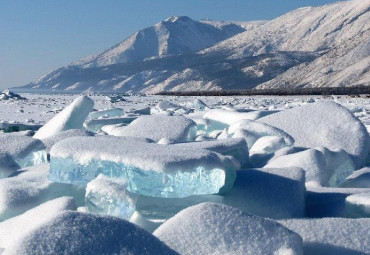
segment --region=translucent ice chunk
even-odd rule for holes
[[[81,96],[76,99],[62,111],[59,113],[42,127],[38,130],[34,136],[34,138],[40,139],[44,139],[48,137],[56,134],[59,132],[71,129],[81,129],[86,118],[90,112],[93,108],[94,103],[89,97],[85,96]]]
[[[86,188],[86,196],[85,194],[86,204],[89,212],[102,214],[106,214],[122,218],[129,220],[135,211],[135,207],[136,195],[131,193],[127,189],[127,182],[124,180],[109,178],[101,174],[97,178],[90,182],[88,184]]]
[[[93,119],[89,120],[84,123],[84,127],[89,131],[95,132],[99,131],[102,127],[107,125],[124,124],[128,124],[135,120],[138,117],[115,117],[113,118],[109,118]]]
[[[51,151],[51,163],[49,179],[54,181],[84,185],[97,177],[101,173],[109,177],[128,180],[128,191],[138,194],[159,197],[183,197],[201,194],[214,194],[225,191],[231,188],[234,182],[236,165],[232,158],[208,150],[195,148],[191,150],[184,148],[176,148],[170,145],[161,145],[153,143],[146,143],[141,139],[134,138],[101,136],[102,137],[77,137],[66,139],[54,145]]]
[[[40,151],[35,151],[22,158],[15,158],[15,162],[22,168],[33,166],[45,163],[47,162],[47,155],[46,150],[38,150]]]
[[[100,117],[116,117],[120,116],[124,114],[124,110],[120,108],[113,108],[111,109],[104,110],[92,112],[88,115],[89,120],[90,119],[98,119]]]

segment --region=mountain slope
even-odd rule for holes
[[[100,54],[82,60],[52,72],[42,77],[37,81],[16,89],[15,91],[26,91],[113,92],[156,93],[162,91],[224,90],[232,89],[306,87],[335,87],[361,85],[370,86],[370,56],[370,0],[355,0],[316,7],[301,8],[268,22],[239,24],[238,29],[243,26],[246,32],[237,33],[235,24],[225,22],[203,21],[197,22],[185,17],[172,17],[150,28],[142,30],[123,42]],[[205,48],[208,44],[212,44],[209,48]],[[223,40],[224,36],[230,38]]]
[[[93,67],[132,62],[138,62],[147,58],[168,55],[189,53],[197,51],[213,45],[221,41],[231,37],[246,30],[242,26],[230,23],[223,23],[201,22],[196,21],[184,16],[173,16],[152,26],[141,30],[137,32],[122,42],[99,54],[91,56],[71,64],[84,67]]]

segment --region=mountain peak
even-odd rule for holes
[[[193,21],[192,19],[186,16],[171,16],[169,17],[163,21],[165,22],[169,22],[173,23],[178,22],[184,22]]]

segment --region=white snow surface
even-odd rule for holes
[[[278,221],[291,230],[296,232],[303,238],[304,244],[304,254],[346,255],[362,255],[369,254],[370,246],[370,219],[356,219],[334,218],[325,218],[321,219],[293,219]]]
[[[257,111],[241,112],[228,110],[220,109],[214,109],[207,111],[204,116],[205,119],[209,119],[213,120],[230,125],[238,121],[245,120],[255,120],[267,115],[274,113],[276,113],[274,111],[268,112],[270,111]]]
[[[341,185],[342,187],[353,188],[370,188],[370,168],[368,167],[366,167],[356,171],[351,175],[346,178],[345,182]]]
[[[65,131],[71,129],[81,129],[84,122],[88,115],[93,109],[94,102],[90,98],[86,96],[81,96],[76,99],[68,106],[64,110],[59,113],[35,133],[34,138],[40,139],[44,139],[50,136],[57,134],[58,132]]]
[[[22,167],[26,167],[35,164],[46,163],[46,156],[45,147],[41,141],[30,137],[21,135],[13,134],[0,134],[0,174],[0,179],[9,176],[13,172]],[[38,156],[34,154],[39,154]]]
[[[68,130],[59,132],[56,134],[48,137],[42,140],[42,143],[45,145],[47,152],[51,152],[50,151],[53,145],[60,141],[70,137],[81,136],[91,136],[95,135],[91,132],[85,130],[79,129],[72,129]]]
[[[216,152],[225,155],[233,156],[237,160],[238,160],[242,167],[249,165],[249,156],[248,147],[244,139],[228,138],[229,139],[213,140],[203,141],[197,142],[179,143],[175,143],[173,146],[176,148],[181,148],[186,149],[190,151],[194,149],[204,149]]]
[[[54,217],[60,212],[66,210],[76,210],[77,208],[75,202],[72,198],[68,197],[62,197],[47,202],[40,205],[20,215],[7,220],[0,223],[0,247],[6,250],[10,247],[16,247],[20,245],[19,239],[36,229],[43,224]],[[20,254],[28,254],[26,253],[17,253]]]
[[[2,255],[19,254],[37,255],[42,254],[71,254],[112,255],[116,254],[139,255],[155,254],[172,255],[177,254],[156,238],[144,230],[127,221],[117,218],[70,211],[65,211],[54,215],[24,236],[20,239],[18,244],[12,245]]]
[[[109,130],[105,129],[109,135],[117,136],[134,137],[148,138],[156,142],[163,138],[165,138],[179,142],[190,141],[195,139],[196,131],[196,124],[191,120],[185,117],[181,116],[170,116],[159,114],[154,115],[142,116],[131,122],[128,126],[118,127]]]
[[[12,177],[0,179],[0,221],[16,216],[45,202],[59,197],[68,196],[72,196],[80,205],[83,201],[84,195],[84,189],[80,188],[80,187],[67,184],[53,183],[48,180],[49,168],[49,164],[43,164],[41,165],[35,166],[19,170],[12,175]]]
[[[277,222],[248,214],[232,207],[213,203],[203,203],[198,205],[190,207],[180,212],[160,226],[153,234],[172,248],[181,254],[262,254],[302,254],[302,240],[300,236],[293,232],[288,230]]]
[[[281,129],[291,135],[295,141],[295,146],[312,148],[319,147],[326,147],[331,150],[336,150],[343,149],[350,155],[357,169],[361,168],[365,163],[369,150],[370,138],[365,126],[355,116],[342,106],[333,102],[327,101],[323,102],[318,102],[294,108],[261,118],[258,120]]]

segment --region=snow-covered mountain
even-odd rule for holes
[[[213,45],[219,42],[229,38],[241,32],[245,31],[241,24],[239,25],[228,22],[221,23],[219,22],[195,21],[188,17],[182,16],[173,16],[150,27],[140,30],[122,42],[99,54],[88,57],[71,64],[84,67],[92,67],[103,66],[121,63],[136,62],[142,61],[147,58],[168,55],[174,55],[188,53],[197,51]]]
[[[194,21],[186,17],[171,17],[149,28],[143,29],[121,43],[102,53],[78,61],[45,75],[37,81],[14,90],[19,91],[120,92],[145,93],[156,93],[162,91],[181,91],[262,88],[303,87],[335,87],[361,85],[370,86],[370,0],[355,0],[316,7],[300,8],[268,22],[239,23],[207,21]]]

